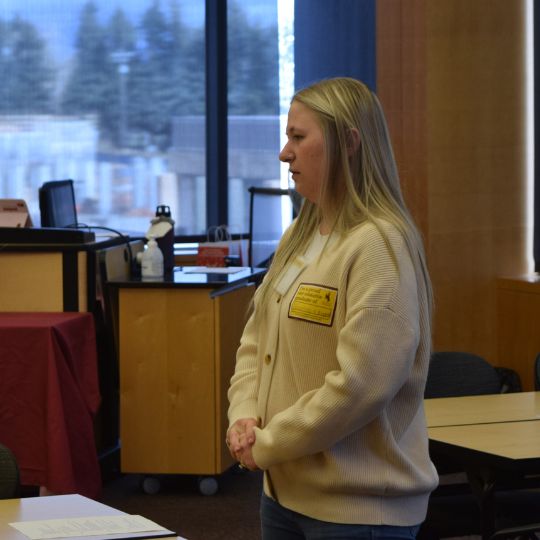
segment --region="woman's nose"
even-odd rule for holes
[[[291,152],[287,149],[287,145],[285,145],[281,151],[279,155],[279,157],[280,161],[284,162],[288,162],[292,161],[292,156]]]

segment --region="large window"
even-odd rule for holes
[[[219,66],[220,58],[228,59],[228,202],[225,215],[234,232],[246,232],[248,216],[248,186],[280,186],[279,149],[279,94],[278,0],[228,1],[226,11],[228,43],[227,51],[207,47],[207,0],[129,0],[72,0],[65,2],[46,0],[3,0],[0,6],[0,66],[2,74],[0,89],[0,198],[25,198],[35,223],[39,225],[38,186],[49,180],[73,178],[80,222],[132,232],[145,232],[158,203],[170,205],[178,235],[204,234],[209,223],[208,200],[220,196],[208,187],[207,120],[207,81],[208,54],[218,56],[209,60]]]
[[[293,1],[258,0],[251,2],[229,2],[227,17],[228,55],[228,207],[229,225],[232,232],[240,233],[248,230],[249,212],[249,187],[267,187],[274,188],[287,187],[287,165],[284,172],[278,158],[282,136],[285,131],[286,116],[290,99],[294,90],[294,74],[293,49],[284,47],[283,42],[293,44]],[[268,230],[280,230],[287,223],[286,216],[291,217],[291,205],[285,205],[282,209],[264,217],[268,222]]]

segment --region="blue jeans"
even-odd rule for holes
[[[284,508],[275,501],[263,493],[261,500],[261,516],[262,540],[355,540],[359,539],[366,540],[414,540],[421,525],[411,526],[370,525],[350,524],[340,524],[321,521],[303,515]]]

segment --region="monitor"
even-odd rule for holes
[[[61,180],[45,182],[39,189],[39,202],[41,221],[41,227],[51,227],[60,228],[77,227],[77,216],[74,191],[73,180],[69,179],[67,180]]]

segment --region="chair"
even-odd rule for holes
[[[250,201],[249,226],[249,267],[268,267],[282,235],[282,201],[284,196],[290,201],[292,218],[297,214],[299,201],[295,192],[286,189],[258,187],[249,187]]]
[[[432,352],[424,396],[424,398],[434,398],[453,397],[501,393],[502,386],[501,379],[495,367],[481,357],[472,353],[457,351]],[[454,475],[458,473],[463,473],[462,469],[445,457],[433,455],[433,459],[440,475]],[[447,482],[448,478],[441,478],[441,482],[444,486],[445,491],[450,490],[450,485],[456,487],[455,481]],[[456,484],[461,486],[467,485],[467,481],[463,478]]]
[[[534,371],[535,369],[534,378],[535,390],[540,392],[540,353],[536,356]]]
[[[15,457],[11,450],[0,443],[0,499],[9,499],[18,497],[20,484],[19,475],[19,468]]]
[[[501,379],[495,367],[478,355],[466,352],[434,352],[431,357],[424,398],[451,397],[500,393],[502,386]]]
[[[532,524],[507,528],[498,530],[491,536],[490,540],[538,540],[540,537],[540,523],[534,523]]]

